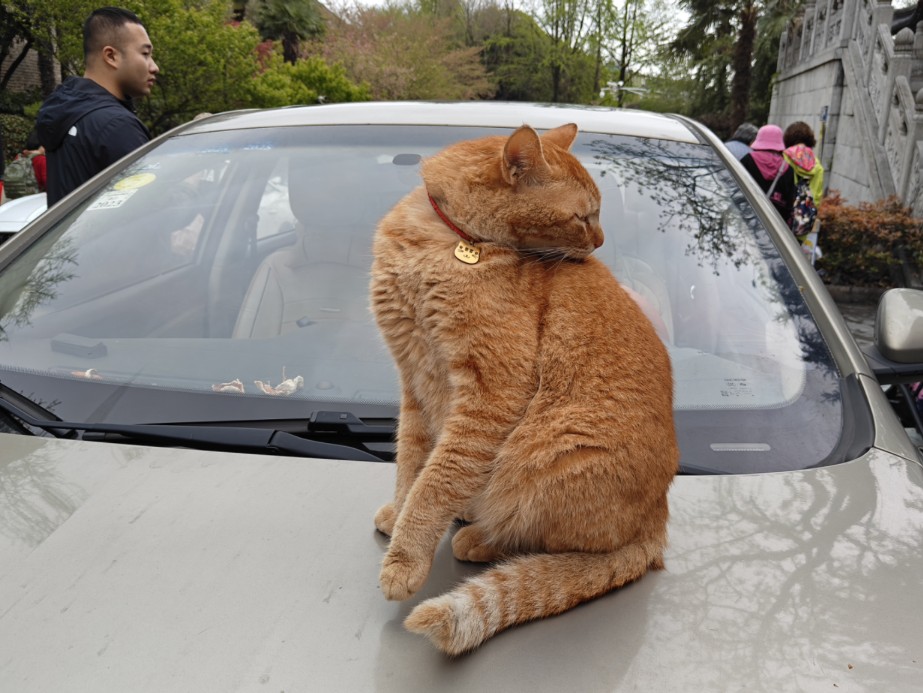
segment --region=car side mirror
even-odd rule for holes
[[[866,352],[866,357],[879,380],[883,384],[913,382],[923,380],[923,290],[900,288],[886,291],[880,299],[876,316],[874,336],[875,345]]]
[[[923,291],[911,289],[893,289],[883,293],[878,306],[875,329],[875,342],[881,354],[890,360],[900,363],[916,363],[923,362]]]

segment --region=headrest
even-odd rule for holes
[[[343,225],[343,221],[349,214],[349,208],[340,202],[349,183],[343,179],[343,171],[337,167],[335,161],[328,167],[320,165],[317,159],[295,153],[289,161],[288,186],[289,207],[303,228],[319,228],[334,225]],[[358,196],[362,191],[355,191]]]

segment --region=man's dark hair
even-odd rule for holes
[[[143,25],[140,19],[132,12],[123,8],[111,7],[103,7],[93,11],[86,20],[83,27],[83,44],[85,61],[93,53],[97,52],[107,45],[118,47],[119,40],[118,35],[119,29],[126,24],[131,23]]]
[[[787,127],[783,135],[783,141],[786,148],[799,144],[803,144],[810,148],[814,148],[816,144],[816,140],[813,131],[809,125],[802,121],[796,121]]]

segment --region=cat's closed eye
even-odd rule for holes
[[[582,215],[577,213],[574,214],[574,218],[583,224],[587,226],[599,222],[599,212],[591,212],[591,213]]]

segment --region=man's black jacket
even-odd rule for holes
[[[35,128],[47,154],[47,199],[49,207],[100,171],[151,139],[149,131],[133,112],[130,102],[120,101],[107,90],[92,80],[80,77],[73,77],[68,79],[47,98],[40,109]]]

